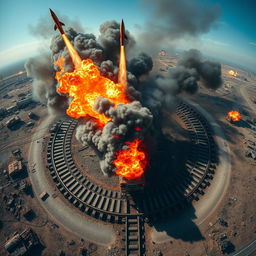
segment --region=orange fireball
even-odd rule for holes
[[[126,96],[126,87],[120,84],[117,84],[105,77],[101,76],[100,72],[97,66],[92,63],[94,62],[90,59],[82,60],[79,69],[76,69],[72,72],[64,72],[63,64],[64,62],[64,58],[60,58],[55,64],[59,66],[61,70],[56,73],[56,78],[59,83],[57,90],[60,93],[68,94],[72,99],[67,110],[68,115],[74,118],[78,118],[88,116],[94,117],[101,124],[105,124],[112,119],[103,114],[99,114],[94,108],[97,98],[101,96],[108,99],[115,106],[121,103],[127,103],[129,102]]]
[[[237,111],[230,111],[229,110],[228,115],[229,120],[234,122],[242,120],[241,119],[241,114]]]
[[[70,55],[75,68],[74,72],[65,72],[63,66],[64,62],[64,58],[58,59],[54,64],[59,66],[60,71],[56,73],[56,78],[59,84],[56,92],[67,94],[71,99],[66,114],[74,118],[77,118],[89,116],[97,120],[99,128],[103,128],[107,122],[111,121],[110,117],[104,115],[104,113],[98,113],[95,109],[95,105],[99,96],[108,99],[115,108],[119,104],[124,104],[129,103],[126,94],[127,79],[125,50],[123,45],[121,46],[120,53],[120,60],[118,82],[117,84],[105,77],[101,76],[100,71],[91,59],[82,60],[66,35],[62,34],[63,39]],[[116,157],[113,163],[116,168],[116,174],[117,174],[128,179],[136,179],[143,175],[147,163],[146,154],[142,149],[139,149],[141,142],[138,138],[133,141],[124,143],[130,148],[116,152]],[[138,132],[142,130],[141,126],[133,128]],[[119,135],[114,134],[113,137],[119,140]]]
[[[227,72],[229,73],[228,74],[231,76],[232,76],[236,77],[238,74],[238,72],[231,70]]]
[[[146,153],[139,149],[139,147],[142,141],[138,139],[133,140],[135,141],[124,143],[130,148],[116,152],[116,158],[113,162],[113,163],[116,168],[116,174],[130,180],[138,178],[142,176],[144,172],[144,170],[147,164]]]

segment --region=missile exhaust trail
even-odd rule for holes
[[[81,65],[81,61],[82,61],[80,57],[76,51],[74,47],[71,43],[67,36],[66,35],[62,27],[62,26],[66,25],[60,21],[55,13],[50,9],[49,8],[51,16],[55,25],[54,26],[54,30],[56,30],[58,29],[65,43],[71,57],[74,65],[76,69],[79,69]]]
[[[124,85],[122,86],[126,86],[127,84],[127,77],[126,62],[125,45],[125,39],[127,39],[126,35],[125,34],[125,28],[123,20],[123,18],[120,24],[120,56],[118,80],[118,83]]]

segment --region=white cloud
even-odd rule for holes
[[[219,41],[214,40],[207,38],[203,38],[202,40],[206,41],[212,44],[222,46],[229,46],[229,44]]]
[[[42,50],[42,48],[46,42],[43,42],[39,40],[35,41],[34,41],[18,45],[14,47],[4,50],[0,51],[0,66],[2,67],[23,59],[39,54]]]
[[[256,42],[249,42],[249,44],[255,46],[256,48]]]

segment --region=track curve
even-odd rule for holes
[[[139,207],[134,207],[132,197],[123,197],[121,192],[106,189],[102,187],[83,175],[78,169],[72,157],[71,148],[71,143],[73,134],[79,121],[70,118],[66,118],[58,121],[55,125],[56,128],[51,134],[47,150],[47,156],[48,168],[56,185],[59,190],[68,201],[85,213],[91,216],[105,221],[125,224],[125,246],[126,256],[135,251],[137,255],[144,255],[145,251],[144,238],[143,232],[144,228],[144,220],[149,218],[153,219],[160,216],[164,216],[171,211],[179,210],[194,199],[198,200],[199,196],[204,194],[204,189],[209,186],[217,165],[217,154],[216,145],[212,135],[212,131],[205,118],[200,114],[189,104],[181,102],[177,108],[175,113],[180,120],[184,123],[192,144],[192,149],[188,157],[185,165],[186,169],[171,179],[166,181],[161,188],[158,188],[156,193],[153,188],[146,188],[143,194],[139,196],[137,203]]]
[[[211,134],[211,130],[205,119],[190,106],[181,102],[177,109],[176,114],[184,123],[193,144],[193,147],[186,163],[186,171],[182,172],[171,180],[166,181],[165,185],[155,193],[153,190],[146,190],[137,214],[142,215],[152,216],[169,209],[179,208],[183,204],[194,199],[198,199],[198,195],[203,193],[203,189],[209,185],[216,166],[216,150],[214,141]],[[113,222],[122,222],[122,218],[131,215],[129,198],[123,198],[121,192],[104,189],[83,176],[76,166],[71,154],[71,145],[72,135],[79,121],[67,118],[58,122],[58,128],[56,132],[52,132],[48,146],[47,155],[48,167],[55,182],[61,193],[74,205],[84,212],[94,217]]]

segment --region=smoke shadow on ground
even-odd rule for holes
[[[217,124],[221,127],[224,133],[222,134],[217,134],[214,136],[218,137],[218,136],[222,139],[226,140],[228,143],[235,144],[237,143],[237,139],[240,135],[240,137],[244,137],[245,135],[237,129],[242,128],[248,129],[252,131],[254,130],[254,129],[253,125],[249,124],[248,122],[244,120],[240,120],[239,122],[234,122],[232,123],[227,120],[228,121],[217,120]],[[213,129],[216,127],[216,123],[214,122],[215,123],[210,123]],[[225,136],[222,136],[223,135]]]
[[[165,240],[167,236],[171,239],[171,238],[180,239],[187,242],[193,242],[205,240],[205,239],[197,225],[196,225],[194,221],[196,219],[195,210],[194,208],[191,204],[185,211],[177,213],[170,213],[170,215],[166,216],[166,220],[163,220],[155,221],[152,225],[157,232],[163,232],[166,233]],[[156,240],[160,240],[161,238],[161,233],[160,234],[156,234]]]
[[[221,95],[219,96],[215,95],[217,96],[206,94],[201,92],[197,94],[200,98],[204,98],[207,105],[219,106],[222,110],[223,108],[224,113],[226,113],[231,110],[238,110],[243,111],[247,109],[247,107],[240,104],[238,106],[238,104],[237,100],[233,100],[221,97]]]
[[[240,128],[246,128],[251,129],[252,128],[250,124],[247,122],[243,120],[239,120],[241,121],[234,122],[233,125]]]
[[[226,141],[233,144],[237,143],[237,136],[242,136],[243,134],[239,132],[237,128],[228,121],[224,122],[226,121],[217,120],[218,125],[223,128],[224,134],[217,134],[214,136],[220,137],[221,139],[228,140]],[[210,123],[210,124],[213,129],[217,126],[215,122],[214,123]],[[222,136],[223,135],[225,136]]]
[[[206,94],[200,92],[198,95],[200,98],[204,98],[205,100],[205,106],[212,106],[219,107],[221,110],[221,112],[215,112],[215,116],[219,117],[217,118],[222,118],[222,117],[227,115],[228,111],[233,110],[239,111],[243,115],[248,117],[251,115],[249,114],[251,110],[241,102],[239,102],[239,100],[240,98],[235,97],[237,98],[233,100],[221,97],[221,95],[219,96],[210,95]]]
[[[204,240],[204,238],[194,221],[196,218],[195,209],[188,198],[184,195],[187,188],[192,185],[195,180],[190,175],[186,166],[187,160],[190,159],[190,154],[194,143],[193,141],[177,140],[164,137],[159,144],[160,145],[157,152],[151,157],[151,165],[145,176],[145,187],[144,192],[131,194],[134,203],[133,207],[135,208],[144,215],[146,220],[158,233],[163,232],[169,237],[191,242],[196,241]],[[172,204],[163,206],[159,201],[164,201],[163,197],[175,198],[175,200]],[[155,208],[154,213],[145,211],[145,201],[151,201],[147,204],[152,204]],[[199,159],[195,158],[194,163],[196,164]],[[214,164],[217,164],[218,159],[215,159]],[[194,199],[198,200],[197,195]]]

